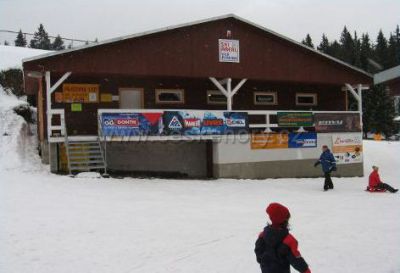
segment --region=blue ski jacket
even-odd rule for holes
[[[323,173],[324,172],[331,172],[335,167],[336,169],[336,161],[333,155],[329,149],[328,149],[322,153],[320,157],[319,162],[322,166]]]

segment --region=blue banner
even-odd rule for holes
[[[300,132],[298,133],[289,133],[289,140],[288,144],[289,148],[313,148],[317,147],[317,133],[313,132]]]
[[[239,112],[220,112],[198,111],[165,111],[163,115],[163,134],[170,135],[176,134],[187,135],[220,135],[229,134],[248,133],[248,118],[247,113]]]
[[[161,117],[162,113],[102,113],[101,120],[102,132],[104,136],[129,136],[152,135],[160,135],[160,125]]]

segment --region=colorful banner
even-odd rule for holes
[[[158,113],[103,113],[101,117],[102,132],[104,136],[129,136],[152,135],[160,135],[160,125],[162,113],[160,112]]]
[[[362,134],[332,134],[332,141],[333,145],[332,147],[332,151],[338,164],[358,163],[362,162],[362,154],[363,150],[362,141]]]
[[[313,148],[317,147],[317,133],[313,132],[303,132],[299,133],[290,133],[289,136],[289,148]]]
[[[63,84],[63,102],[68,103],[75,103],[73,102],[82,103],[98,103],[99,101],[99,85],[97,84]]]
[[[311,112],[278,112],[277,115],[278,122],[278,126],[283,127],[312,127],[313,125],[313,116]]]
[[[165,111],[163,115],[163,134],[170,135],[178,134],[179,135],[222,135],[229,134],[248,133],[248,118],[247,113],[241,112],[219,112],[197,111]]]
[[[276,133],[259,133],[255,134],[251,134],[251,149],[277,149],[288,148],[288,134]]]
[[[357,113],[316,113],[314,116],[315,128],[317,132],[361,132],[360,115]]]

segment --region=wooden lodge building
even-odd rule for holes
[[[165,176],[247,178],[290,177],[316,177],[323,173],[312,165],[320,154],[322,144],[331,147],[340,165],[336,174],[342,176],[363,176],[360,111],[348,111],[350,96],[361,106],[361,91],[373,83],[373,78],[370,74],[301,44],[272,31],[234,15],[228,15],[205,20],[127,36],[23,60],[25,93],[36,97],[38,110],[38,133],[42,159],[49,163],[53,172],[72,172],[101,169],[113,172],[123,172]]]

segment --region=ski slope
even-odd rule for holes
[[[270,179],[258,181],[221,179],[208,181],[184,180],[92,178],[91,174],[76,178],[51,174],[41,165],[33,149],[19,149],[21,142],[34,144],[34,136],[29,136],[22,128],[24,122],[10,112],[5,116],[6,106],[0,109],[1,119],[0,154],[0,243],[2,250],[0,257],[0,272],[15,273],[35,272],[46,273],[66,273],[191,272],[241,273],[260,272],[253,251],[255,239],[267,221],[264,209],[269,202],[281,202],[289,207],[292,215],[291,224],[292,231],[299,241],[301,251],[313,272],[334,273],[340,272],[379,273],[389,273],[400,272],[400,223],[398,219],[400,204],[400,194],[379,193],[371,194],[363,191],[368,178],[334,178],[335,190],[322,192],[322,179]],[[400,143],[364,141],[366,174],[372,164],[379,165],[382,179],[396,187],[400,187]],[[12,133],[4,137],[3,130],[8,130]]]

